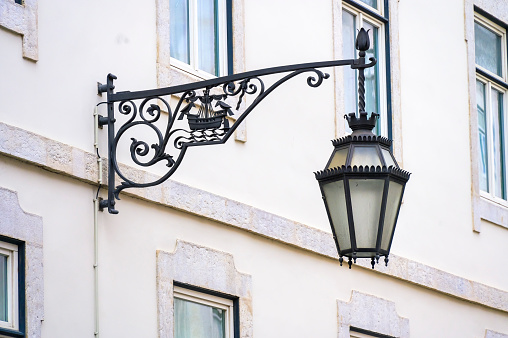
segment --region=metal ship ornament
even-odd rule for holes
[[[107,83],[98,85],[98,93],[107,93],[107,101],[98,104],[107,104],[107,116],[98,116],[97,123],[99,127],[108,126],[108,198],[101,201],[100,208],[107,208],[110,213],[116,214],[115,201],[123,190],[129,188],[145,188],[163,183],[174,173],[182,161],[187,149],[191,147],[225,143],[232,135],[239,125],[264,98],[285,82],[301,74],[307,74],[307,84],[311,87],[319,87],[329,74],[322,72],[321,68],[348,66],[359,71],[360,88],[359,93],[364,103],[364,89],[362,84],[364,80],[364,69],[374,66],[376,62],[375,58],[370,58],[370,63],[365,63],[365,52],[368,48],[368,34],[362,27],[356,39],[361,42],[367,40],[367,45],[357,45],[357,49],[361,50],[359,59],[338,60],[276,67],[241,73],[188,84],[150,90],[131,92],[114,92],[116,76],[111,74],[107,75]],[[124,147],[128,135],[141,127],[147,130],[137,137],[130,137],[129,148],[130,158],[135,165],[146,168],[164,163],[166,167],[165,174],[149,182],[140,182],[134,177],[128,176],[124,166],[119,165],[118,157],[119,147]],[[283,74],[281,78],[266,88],[262,77],[274,74]],[[242,107],[242,112],[233,120],[229,120],[227,116],[231,116]],[[173,109],[168,102],[173,97],[177,102]],[[115,174],[122,180],[118,184],[115,180]],[[249,104],[245,103],[245,96],[249,96]]]

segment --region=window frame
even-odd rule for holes
[[[503,94],[503,120],[500,127],[503,131],[503,138],[500,142],[506,144],[508,127],[508,86],[507,82],[508,72],[507,28],[503,27],[490,18],[488,18],[475,6],[473,27],[477,23],[488,29],[501,37],[501,53],[502,71],[500,76],[482,67],[476,63],[476,49],[475,52],[475,87],[477,80],[485,85],[486,116],[487,140],[487,177],[488,191],[482,190],[480,185],[479,191],[481,197],[500,206],[508,208],[508,150],[506,146],[501,150],[502,168],[502,188],[504,196],[503,198],[496,196],[495,191],[495,186],[497,182],[494,181],[494,159],[495,155],[494,150],[494,142],[492,128],[493,111],[492,102],[492,93],[495,90]],[[481,157],[478,153],[476,163],[479,167],[478,174],[480,176]],[[479,138],[479,120],[476,129]],[[475,110],[478,115],[476,104]]]
[[[0,337],[25,337],[25,273],[24,269],[25,263],[25,242],[0,235],[0,254],[9,255],[10,269],[8,273],[10,281],[8,288],[9,297],[8,302],[10,320],[6,322],[0,320]]]
[[[391,85],[391,62],[390,47],[389,0],[377,0],[378,6],[378,10],[372,7],[359,0],[342,0],[341,15],[344,10],[355,16],[362,16],[356,20],[363,22],[365,16],[370,24],[378,28],[378,58],[376,67],[378,67],[378,79],[379,105],[378,109],[381,116],[380,121],[381,121],[380,134],[393,140],[392,110]],[[344,127],[347,131],[347,126]],[[355,99],[358,101],[358,97]]]
[[[186,300],[200,304],[214,307],[222,309],[226,311],[226,334],[225,338],[240,338],[239,311],[239,297],[234,296],[184,283],[173,280],[173,298],[176,299],[176,298]]]
[[[494,200],[482,193],[480,187],[481,183],[480,164],[481,162],[479,133],[478,129],[479,125],[476,97],[476,80],[479,74],[495,83],[504,86],[508,89],[508,84],[504,83],[497,77],[488,72],[476,67],[475,34],[475,16],[480,15],[492,22],[508,30],[508,3],[500,3],[494,0],[487,0],[483,1],[475,0],[469,0],[464,9],[465,11],[465,36],[467,43],[469,108],[470,130],[471,184],[472,224],[472,231],[480,233],[484,222],[488,222],[502,227],[508,230],[508,225],[505,220],[508,219],[508,208],[502,200]],[[489,13],[498,13],[499,17],[494,16]]]
[[[218,75],[209,73],[198,68],[198,58],[199,60],[198,49],[198,42],[199,38],[197,34],[198,29],[197,8],[197,0],[188,0],[189,6],[188,12],[189,14],[188,20],[189,24],[189,64],[183,61],[177,59],[170,56],[170,64],[174,67],[184,72],[188,73],[201,79],[211,79],[216,77],[225,76],[233,73],[232,40],[232,0],[213,0],[217,6],[216,10],[218,25],[218,34],[219,46],[214,53],[214,59],[217,51],[219,55],[218,57],[219,63],[215,61],[219,68]]]

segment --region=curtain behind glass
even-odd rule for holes
[[[218,76],[217,53],[218,53],[217,36],[216,4],[216,0],[198,0],[197,3],[198,31],[198,59],[199,61],[198,68],[204,71]]]
[[[377,0],[359,0],[362,2],[376,9],[378,9]]]
[[[356,33],[355,16],[347,11],[342,11],[342,34],[343,46],[342,50],[344,59],[356,59],[355,46],[355,39]],[[357,88],[356,71],[348,67],[343,67],[344,98],[345,106],[345,113],[347,114],[353,112],[357,113]],[[351,130],[346,122],[346,132],[351,132]]]
[[[170,0],[170,56],[183,62],[190,64],[190,47],[189,24],[189,5],[188,0]]]
[[[8,282],[7,269],[8,257],[4,255],[0,255],[0,321],[8,322]]]
[[[482,82],[478,81],[476,83],[476,98],[477,102],[478,124],[480,156],[480,161],[479,165],[480,173],[480,186],[481,190],[488,192],[489,191],[488,176],[488,163],[487,140],[487,128],[486,107],[485,86]]]
[[[501,198],[505,198],[504,179],[504,149],[503,142],[504,138],[503,131],[503,97],[502,93],[496,90],[492,89],[491,95],[492,107],[492,123],[494,162],[494,196]]]
[[[226,329],[225,324],[225,319],[226,311],[224,310],[201,304],[195,303],[190,301],[174,298],[174,305],[175,331],[175,338],[225,338]]]
[[[476,64],[502,77],[502,62],[501,41],[501,37],[490,30],[475,22],[475,60]]]

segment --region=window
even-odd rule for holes
[[[507,73],[507,47],[506,26],[502,26],[475,12],[474,28],[475,46],[476,80],[476,100],[478,119],[479,153],[479,180],[482,196],[506,204],[507,197],[507,146],[506,131],[508,126],[507,109],[508,92]]]
[[[219,296],[214,292],[208,292],[205,290],[199,290],[205,292],[200,292],[186,288],[174,286],[174,338],[235,338],[233,327],[234,319],[234,302],[232,297],[225,298]]]
[[[170,0],[170,55],[172,59],[171,64],[183,70],[192,72],[204,77],[209,77],[209,75],[222,76],[227,75],[232,67],[230,51],[231,47],[231,0]]]
[[[381,116],[374,132],[379,135],[391,137],[391,113],[388,102],[388,94],[390,90],[390,82],[387,77],[389,73],[388,62],[389,50],[384,42],[388,40],[388,11],[384,0],[343,0],[342,7],[342,25],[343,57],[347,59],[358,58],[358,52],[355,48],[355,40],[358,30],[362,27],[368,30],[371,46],[366,53],[366,59],[374,56],[377,60],[377,64],[373,67],[365,70],[366,108],[367,113],[375,112]],[[358,100],[357,85],[358,71],[348,68],[344,68],[344,96],[346,113],[354,112],[358,113]],[[346,126],[346,130],[351,130]]]
[[[19,264],[18,245],[1,241],[0,242],[0,335],[9,333],[9,331],[19,331],[19,302],[18,285],[19,281],[18,274]]]

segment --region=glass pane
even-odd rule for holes
[[[351,162],[351,166],[360,166],[360,165],[364,166],[368,165],[369,166],[382,166],[382,163],[380,159],[377,151],[377,147],[373,145],[374,146],[355,146],[353,152]]]
[[[378,9],[378,7],[377,0],[359,0],[362,2],[373,8]]]
[[[381,244],[380,248],[388,251],[391,240],[392,235],[396,220],[397,213],[400,205],[400,201],[402,193],[403,186],[401,184],[391,181],[390,181],[388,190],[386,207],[384,223]]]
[[[394,167],[398,167],[394,161],[392,156],[389,150],[385,149],[381,147],[381,150],[387,167],[393,166]]]
[[[503,93],[493,89],[491,94],[492,106],[492,131],[493,135],[494,169],[494,193],[496,197],[502,198],[506,198],[505,192],[504,171],[504,157],[503,112]]]
[[[475,22],[475,56],[476,64],[502,77],[502,60],[501,41],[501,37],[492,31],[481,25]]]
[[[226,314],[225,310],[177,298],[174,299],[175,333],[175,338],[224,338],[226,330],[225,328]]]
[[[378,179],[351,179],[349,182],[354,221],[354,226],[357,245],[358,248],[375,248],[376,244],[377,236],[384,185],[385,181]]]
[[[352,59],[356,58],[355,40],[356,34],[355,16],[347,11],[342,11],[342,34],[343,46],[342,50],[344,59]],[[356,71],[348,67],[343,67],[344,98],[345,104],[345,113],[357,112],[357,79]],[[345,121],[346,131],[351,133],[351,130]]]
[[[8,280],[7,271],[8,257],[4,255],[0,255],[0,321],[8,322]]]
[[[476,83],[476,95],[478,118],[479,145],[480,155],[479,171],[480,177],[480,186],[481,190],[489,192],[488,175],[488,162],[487,139],[487,133],[486,104],[485,85],[478,80]]]
[[[370,113],[374,112],[379,114],[379,92],[378,83],[379,79],[378,70],[378,64],[374,65],[376,66],[365,69],[365,96],[366,112]],[[370,57],[375,57],[379,62],[378,49],[377,50],[378,42],[378,28],[365,21],[363,23],[363,28],[368,31],[370,42],[370,49],[366,53],[366,63]],[[379,119],[373,132],[379,136],[381,133],[380,122]]]
[[[339,245],[341,251],[346,250],[351,248],[350,236],[346,206],[344,186],[344,182],[342,180],[324,184],[322,188],[329,209],[330,217],[333,223],[334,229]]]
[[[340,149],[334,151],[333,157],[330,163],[327,167],[327,169],[332,168],[339,167],[345,165],[348,153],[349,147],[344,148]]]
[[[189,22],[189,7],[188,0],[170,0],[170,56],[190,65],[190,57]]]
[[[198,48],[198,68],[211,74],[218,75],[217,70],[218,69],[217,58],[218,53],[217,36],[218,30],[216,16],[216,5],[215,0],[197,0],[197,12]]]

